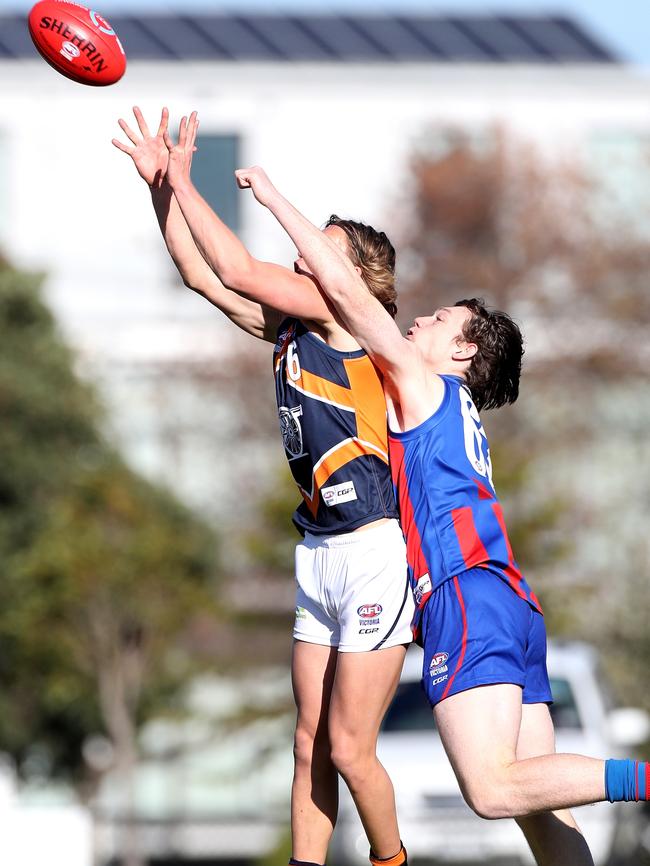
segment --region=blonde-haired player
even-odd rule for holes
[[[196,191],[189,176],[198,122],[195,113],[181,122],[177,145],[167,133],[168,113],[164,109],[156,136],[150,134],[140,110],[135,109],[140,135],[119,121],[132,146],[113,140],[117,148],[130,155],[151,190],[153,204],[167,248],[187,286],[204,296],[247,333],[275,343],[274,368],[279,418],[287,458],[303,499],[293,518],[304,539],[296,549],[297,600],[291,675],[298,713],[295,736],[295,769],[292,790],[292,865],[324,864],[338,806],[338,771],[348,784],[370,841],[372,862],[400,866],[407,863],[397,824],[392,784],[375,753],[380,724],[397,685],[410,632],[413,606],[388,461],[386,411],[381,382],[373,364],[322,297],[313,276],[300,255],[292,269],[254,259]],[[359,271],[365,283],[391,314],[395,315],[394,250],[385,235],[365,225],[332,217],[324,231]]]

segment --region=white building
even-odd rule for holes
[[[134,465],[169,484],[219,517],[233,516],[232,491],[248,479],[259,485],[282,460],[279,441],[246,450],[245,461],[222,458],[233,436],[231,415],[212,386],[198,396],[191,373],[237,364],[241,353],[269,354],[268,349],[236,334],[207,304],[184,289],[164,250],[145,188],[128,159],[110,145],[120,116],[133,120],[129,109],[137,102],[154,125],[163,103],[170,107],[174,124],[182,114],[197,108],[202,124],[194,171],[198,185],[259,257],[290,264],[294,250],[271,216],[236,188],[231,175],[235,167],[258,162],[311,219],[320,224],[333,211],[384,226],[397,240],[408,216],[408,156],[415,144],[432,136],[432,126],[481,129],[498,122],[549,147],[585,152],[605,164],[618,154],[631,158],[650,135],[650,80],[618,64],[575,23],[555,18],[289,17],[249,16],[113,18],[130,62],[124,80],[106,89],[84,87],[59,76],[36,55],[21,17],[0,17],[0,247],[19,265],[47,271],[46,293],[89,371],[102,380],[117,433]]]

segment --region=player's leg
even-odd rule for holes
[[[443,743],[467,802],[481,816],[489,819],[524,816],[543,811],[554,811],[605,800],[604,761],[576,755],[555,754],[517,760],[516,750],[522,715],[521,687],[513,684],[499,684],[473,688],[450,696],[436,706],[435,717]]]
[[[337,623],[323,603],[322,589],[327,575],[327,558],[318,539],[308,535],[296,548],[296,616],[293,633],[292,682],[297,711],[297,718],[294,745],[294,772],[291,803],[292,860],[307,863],[324,864],[338,809],[338,775],[332,762],[328,730],[328,716],[331,691],[336,669],[340,631]]]
[[[601,800],[605,798],[604,762],[576,755],[548,755],[517,760],[517,750],[522,718],[522,692],[526,688],[526,703],[552,699],[545,670],[545,637],[542,618],[502,580],[477,568],[444,583],[429,601],[423,617],[425,652],[424,686],[436,715],[441,737],[468,804],[481,816],[489,818],[525,816],[536,812],[557,810]],[[447,659],[441,669],[439,659]]]
[[[443,743],[468,804],[480,815],[487,818],[517,817],[542,812],[560,810],[605,799],[604,762],[576,755],[549,754],[517,760],[517,752],[522,720],[522,701],[535,702],[551,699],[545,664],[545,635],[542,617],[501,580],[477,568],[447,582],[437,590],[425,609],[425,658],[439,659],[442,649],[448,657],[443,674],[438,666],[424,678],[425,689],[432,704]]]
[[[324,865],[328,846],[336,819],[338,804],[338,774],[332,762],[328,730],[328,716],[331,690],[337,663],[337,648],[298,641],[294,642],[292,662],[292,681],[297,710],[297,718],[294,745],[294,771],[291,801],[292,856],[295,860]]]
[[[387,772],[376,756],[376,745],[380,725],[397,686],[405,654],[405,646],[396,646],[374,652],[340,653],[330,707],[330,734],[333,761],[348,787],[356,805],[370,844],[372,854],[381,859],[393,858],[401,851],[401,842],[396,816],[393,786]]]
[[[397,686],[405,654],[405,646],[412,638],[410,627],[413,610],[412,594],[408,584],[403,536],[396,521],[391,521],[355,534],[345,542],[344,581],[340,599],[339,618],[340,633],[339,656],[330,709],[329,726],[333,760],[351,792],[369,840],[372,858],[395,859],[394,866],[405,861],[398,829],[392,783],[376,755],[376,745],[380,725]]]
[[[546,812],[531,816],[516,818],[517,822],[523,832],[537,862],[538,866],[593,866],[593,860],[586,841],[583,836],[570,811],[562,810],[554,812]],[[516,750],[517,761],[555,752],[555,739],[552,721],[547,705],[543,703],[523,704],[521,725]]]

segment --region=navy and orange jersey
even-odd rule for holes
[[[383,517],[398,517],[388,459],[386,408],[381,381],[374,365],[363,350],[344,352],[333,349],[311,332],[298,319],[285,319],[280,325],[274,355],[276,394],[282,438],[291,470],[303,498],[292,519],[301,533],[336,534],[350,531]]]
[[[446,390],[440,407],[422,424],[405,432],[388,432],[392,475],[398,500],[402,529],[406,540],[409,574],[416,602],[413,630],[417,639],[423,609],[432,592],[446,581],[472,568],[483,568],[502,579],[535,609],[541,612],[539,601],[524,579],[514,559],[501,508],[492,483],[490,455],[486,436],[469,390],[457,376],[442,376]]]

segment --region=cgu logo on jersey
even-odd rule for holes
[[[321,493],[323,500],[328,507],[332,507],[342,503],[357,500],[356,491],[353,480],[336,485],[321,488]]]
[[[444,652],[436,652],[431,660],[429,671],[431,677],[446,673],[448,670],[447,662],[449,657],[448,653]]]
[[[370,605],[361,605],[357,610],[358,616],[365,620],[377,617],[380,615],[383,609],[380,604],[372,604]]]

